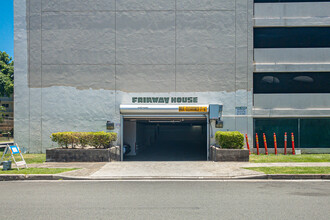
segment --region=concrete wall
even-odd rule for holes
[[[244,106],[248,107],[248,115],[252,114],[252,95],[253,49],[252,28],[253,0],[247,0],[133,0],[100,0],[96,2],[91,0],[15,0],[15,140],[22,146],[28,148],[30,152],[43,152],[52,145],[49,137],[52,132],[65,131],[90,131],[105,130],[106,121],[110,120],[116,123],[115,133],[120,131],[120,123],[119,104],[130,104],[132,96],[199,96],[199,104],[219,103],[224,105],[224,130],[238,130],[252,134],[252,118],[245,117],[235,118],[235,107]]]

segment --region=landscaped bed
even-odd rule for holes
[[[330,167],[252,167],[248,168],[244,168],[247,169],[265,173],[266,174],[330,174]]]
[[[19,170],[18,170],[15,168],[13,168],[13,169],[5,171],[0,170],[0,174],[56,174],[65,172],[75,170],[78,168],[23,168]]]
[[[272,154],[268,155],[261,155],[251,154],[250,156],[250,160],[248,161],[255,163],[267,163],[286,162],[330,162],[330,154],[312,154],[292,155],[285,155],[281,154],[277,155]]]
[[[51,136],[52,141],[58,144],[59,148],[49,149],[46,150],[46,161],[49,162],[101,162],[120,161],[121,159],[120,147],[113,145],[117,138],[117,134],[113,132],[106,132],[103,131],[99,132],[61,132],[53,133]]]
[[[217,146],[211,146],[210,149],[210,160],[215,161],[223,162],[228,161],[236,161],[236,162],[240,161],[249,162],[249,151],[245,149],[243,149],[244,143],[244,138],[243,134],[237,131],[218,131],[215,133],[215,137],[217,144]]]

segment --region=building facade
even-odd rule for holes
[[[330,2],[314,2],[247,0],[101,0],[96,2],[91,0],[15,0],[15,141],[32,152],[43,152],[54,145],[49,138],[52,132],[67,131],[113,131],[119,133],[118,144],[130,143],[133,156],[141,145],[152,145],[157,139],[167,136],[179,141],[179,136],[206,136],[195,141],[203,143],[207,160],[208,147],[215,143],[214,134],[217,130],[231,131],[236,130],[249,135],[251,147],[255,133],[271,135],[275,132],[282,136],[284,131],[289,133],[294,132],[297,138],[297,147],[327,149],[330,145],[330,97],[329,92],[330,52],[329,39],[323,36],[329,32],[330,16]],[[326,133],[322,129],[316,130],[324,136],[329,135],[314,146],[314,135],[304,136],[321,124]],[[219,118],[224,126],[216,126],[217,120],[211,119],[211,105],[219,106]]]
[[[330,40],[330,1],[318,0],[255,0],[254,9],[254,88],[253,106],[254,128],[257,133],[266,132],[270,137],[273,132],[282,134],[286,132],[295,134],[296,145],[307,151],[325,151],[330,145]],[[283,144],[283,135],[281,135],[279,141]]]

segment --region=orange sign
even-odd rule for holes
[[[201,106],[179,106],[179,112],[207,112],[207,107]]]

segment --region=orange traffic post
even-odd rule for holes
[[[287,153],[287,132],[285,132],[284,139],[284,155],[288,154]]]
[[[256,143],[257,151],[257,155],[259,155],[259,144],[258,135],[256,132]]]
[[[249,145],[248,138],[247,134],[244,136],[246,137],[246,141],[247,147],[249,151],[249,156],[251,154]]]
[[[275,155],[277,155],[277,146],[276,135],[274,132],[274,145],[275,151]]]
[[[265,133],[263,133],[264,145],[265,150],[265,154],[268,155],[267,143]]]
[[[292,145],[292,154],[295,155],[295,151],[294,140],[294,135],[295,134],[291,133]]]

